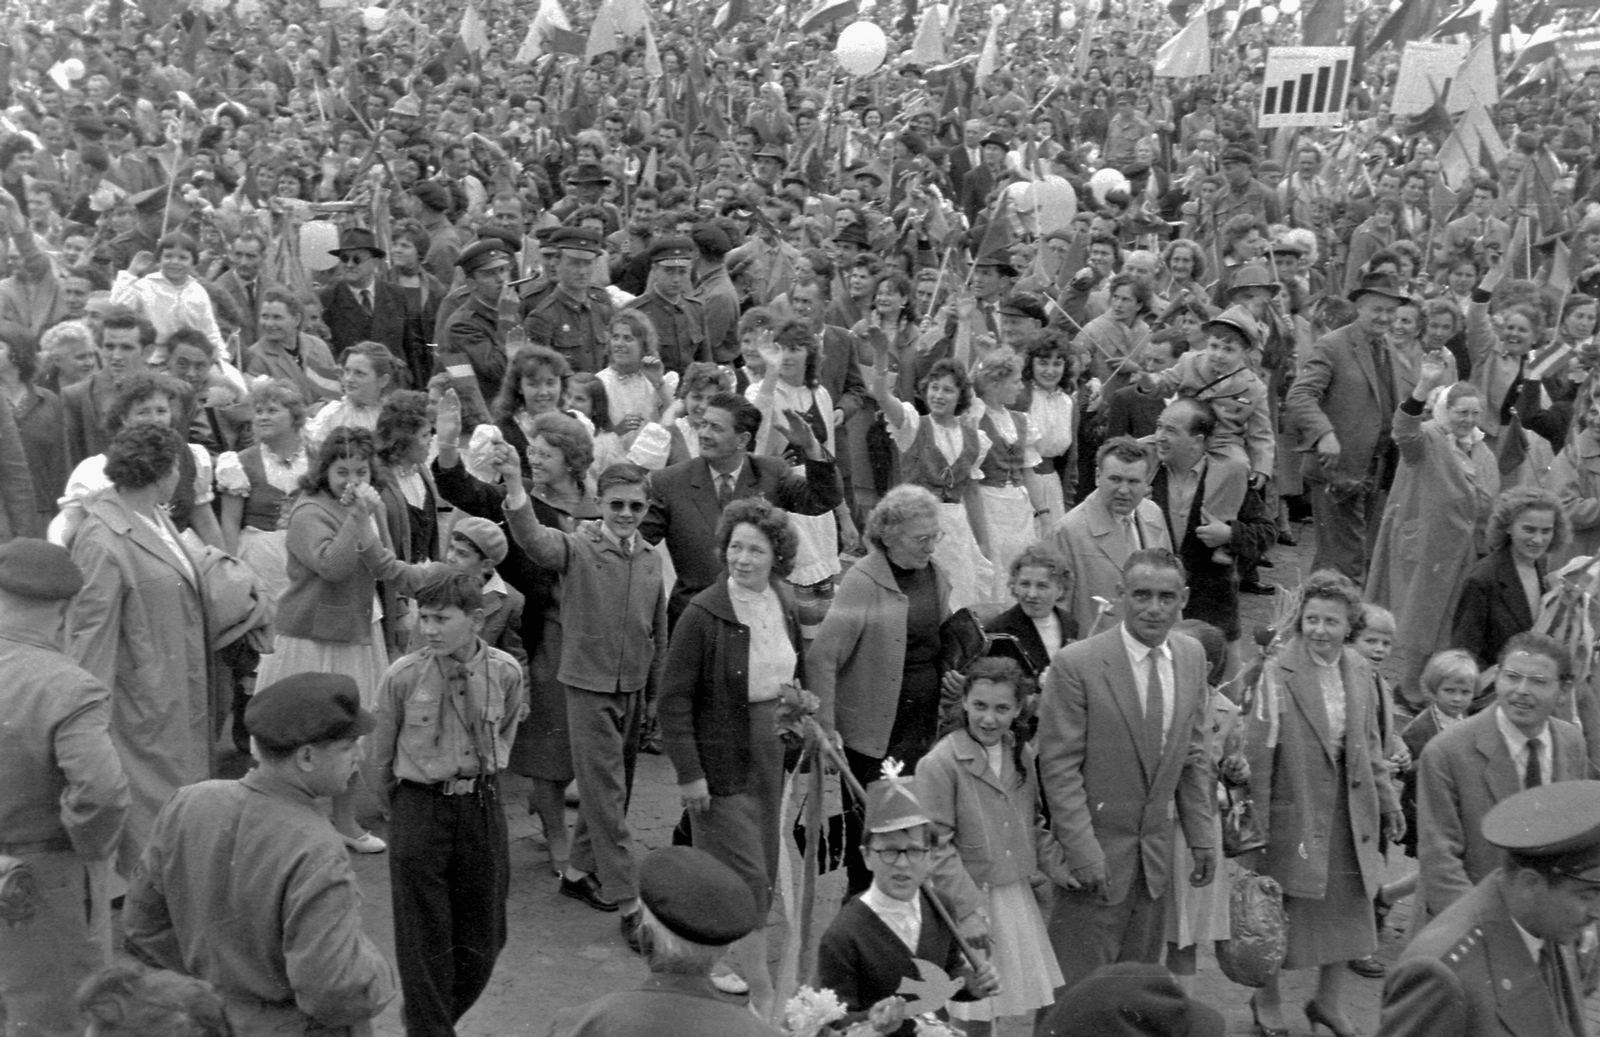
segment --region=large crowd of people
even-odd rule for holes
[[[829,18],[771,4],[440,5],[357,8],[300,0],[110,3],[75,13],[25,1],[0,12],[0,911],[0,1005],[18,1035],[165,1027],[245,1035],[362,1027],[399,994],[408,1037],[447,1037],[487,987],[507,938],[507,809],[536,817],[558,892],[619,919],[618,937],[652,965],[640,994],[536,1009],[563,1033],[669,1033],[651,1005],[732,999],[753,1011],[682,1010],[682,1033],[766,1033],[777,1006],[768,935],[786,843],[781,715],[807,703],[845,782],[845,907],[822,930],[810,981],[879,1033],[915,1031],[890,999],[923,958],[957,977],[948,1016],[969,1035],[1016,1016],[1068,1035],[1120,997],[1197,1034],[1220,1018],[1192,998],[1199,949],[1230,941],[1230,884],[1253,871],[1282,889],[1288,971],[1317,969],[1307,1022],[1349,1036],[1351,977],[1387,977],[1381,1034],[1496,1033],[1493,979],[1544,984],[1515,1007],[1539,1034],[1584,1034],[1577,935],[1600,916],[1600,727],[1587,640],[1538,622],[1563,585],[1592,589],[1600,509],[1600,68],[1516,53],[1489,104],[1399,114],[1403,14],[1353,5],[1343,35],[1359,42],[1342,125],[1260,128],[1266,50],[1300,42],[1329,0],[1212,12],[1208,74],[1174,76],[1165,44],[1188,17],[1161,4],[877,9],[888,51],[863,73]],[[647,852],[628,821],[639,753],[664,753],[682,792],[684,849]],[[395,962],[362,931],[350,853],[389,854]],[[1227,860],[1218,783],[1252,804],[1261,845]],[[1580,13],[1509,3],[1506,45],[1578,23]],[[1250,998],[1256,1033],[1283,1037],[1290,1014],[1275,971]],[[1412,922],[1398,963],[1378,957],[1387,912],[1405,900]],[[1277,596],[1272,629],[1244,621],[1249,595]]]

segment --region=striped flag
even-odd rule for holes
[[[1536,28],[1518,52],[1508,71],[1508,75],[1520,68],[1532,66],[1557,57],[1557,46],[1556,42],[1560,35],[1559,25],[1552,23],[1547,23]]]
[[[803,14],[797,27],[800,32],[808,32],[842,19],[854,19],[860,11],[859,0],[820,0]]]

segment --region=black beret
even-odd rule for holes
[[[648,855],[639,868],[639,891],[642,902],[669,931],[693,943],[716,946],[729,945],[753,930],[759,921],[753,896],[747,884],[732,869],[703,850],[674,846],[658,849]]]
[[[726,233],[719,227],[713,224],[701,224],[694,227],[691,232],[691,239],[701,252],[713,258],[719,259],[731,251],[732,245]]]
[[[255,692],[245,710],[245,724],[249,734],[264,745],[284,749],[361,736],[371,732],[376,726],[376,717],[361,708],[359,688],[353,678],[340,674],[308,672],[286,678]]]
[[[71,599],[81,590],[84,582],[81,571],[65,548],[38,539],[16,538],[0,546],[0,589],[24,598],[50,602]]]
[[[446,212],[451,208],[452,202],[449,190],[443,185],[434,181],[424,180],[416,183],[412,189],[412,194],[431,209],[438,212]]]

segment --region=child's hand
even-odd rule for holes
[[[441,440],[452,445],[458,443],[461,434],[462,416],[461,403],[456,390],[452,387],[445,390],[436,408],[435,427],[435,434]]]
[[[966,977],[966,989],[976,997],[981,998],[992,997],[999,993],[1001,989],[997,973],[992,963],[988,961],[984,961],[981,966]]]

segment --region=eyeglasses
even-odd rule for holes
[[[340,263],[344,265],[358,265],[366,261],[369,257],[363,254],[346,254],[339,257]]]
[[[901,848],[874,848],[870,850],[881,862],[887,865],[893,865],[899,863],[902,857],[909,863],[918,863],[925,859],[930,851],[928,847],[903,847]]]
[[[1524,684],[1535,689],[1542,689],[1551,687],[1558,683],[1558,679],[1545,676],[1524,674],[1517,671],[1501,668],[1499,678],[1515,685],[1520,685]]]
[[[930,534],[919,536],[913,536],[909,537],[911,542],[924,549],[928,549],[933,547],[939,543],[945,536],[945,532],[941,530]]]
[[[619,514],[625,511],[634,514],[641,514],[647,510],[648,502],[637,501],[608,500],[604,502],[608,511]]]

